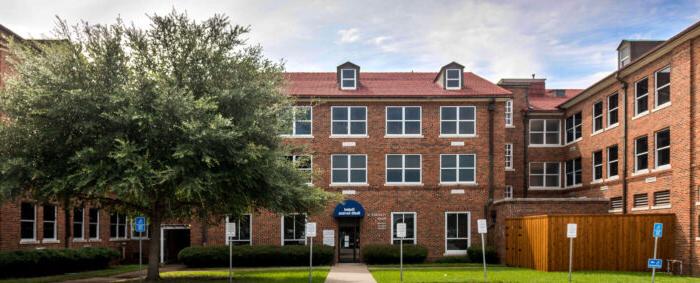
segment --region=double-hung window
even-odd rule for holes
[[[635,106],[634,110],[635,116],[640,115],[647,113],[648,109],[648,78],[645,78],[635,83]]]
[[[444,184],[472,184],[476,183],[475,177],[476,175],[476,154],[442,154],[440,157],[441,162],[440,173],[440,182]]]
[[[476,106],[444,106],[440,108],[441,116],[441,136],[472,136],[476,135]]]
[[[665,129],[660,131],[656,132],[655,137],[655,168],[664,168],[670,166],[670,129]]]
[[[529,133],[530,141],[531,145],[560,145],[560,120],[551,120],[535,119],[530,121]]]
[[[643,136],[635,139],[635,145],[634,149],[635,155],[635,172],[637,172],[648,169],[648,140],[647,136]]]
[[[592,113],[592,129],[593,133],[595,133],[603,130],[604,128],[603,111],[603,102],[601,101],[597,101],[599,102],[594,103]]]
[[[415,154],[388,154],[386,157],[386,182],[389,184],[421,184],[421,155]]]
[[[513,101],[514,100],[510,99],[506,101],[505,106],[505,125],[508,127],[512,127],[513,125]]]
[[[367,184],[367,155],[357,155],[339,154],[331,156],[331,163],[332,168],[331,177],[333,184]]]
[[[618,147],[619,146],[615,145],[607,148],[607,176],[608,178],[617,177],[618,175]]]
[[[57,240],[57,210],[55,205],[43,205],[43,240]]]
[[[110,239],[126,239],[126,232],[127,228],[126,221],[126,217],[124,214],[116,213],[111,213],[110,216]]]
[[[529,165],[529,186],[535,188],[560,188],[560,164],[556,162],[531,162]]]
[[[577,186],[582,184],[582,174],[581,157],[573,159],[566,161],[565,166],[565,187],[572,187]]]
[[[607,127],[611,127],[617,125],[619,119],[618,115],[619,101],[619,95],[616,93],[607,97],[607,103],[608,101],[607,108]]]
[[[291,156],[287,156],[287,160],[293,163],[294,166],[305,176],[307,180],[307,184],[312,184],[313,175],[312,170],[312,155],[293,155]]]
[[[599,181],[603,179],[603,150],[594,152],[592,157],[593,173],[592,175],[593,181]]]
[[[505,146],[505,169],[508,170],[512,170],[513,168],[513,144],[511,143],[506,143]]]
[[[282,245],[306,245],[305,228],[307,219],[305,214],[291,214],[282,216]]]
[[[506,185],[504,193],[504,197],[505,199],[509,199],[513,198],[513,187],[510,185]]]
[[[357,70],[355,69],[341,69],[341,89],[346,90],[353,90],[357,88]]]
[[[565,123],[566,129],[566,143],[571,143],[581,139],[582,135],[582,112],[577,112],[567,118]]]
[[[36,208],[34,204],[25,202],[22,202],[20,212],[20,233],[22,241],[31,241],[36,240]]]
[[[332,127],[331,131],[333,136],[367,136],[367,107],[362,106],[340,107],[335,106],[331,108],[331,112],[332,119],[331,123]]]
[[[465,254],[470,245],[470,212],[445,212],[445,249],[447,254]]]
[[[291,136],[308,137],[312,135],[312,113],[313,111],[311,106],[293,106],[290,108],[291,114],[291,118],[292,122],[284,129],[283,135]]]
[[[461,89],[461,83],[462,85],[461,79],[462,75],[461,74],[461,70],[459,69],[447,69],[446,71],[445,88],[449,90]]]
[[[99,239],[99,228],[100,224],[99,215],[99,209],[97,208],[90,208],[88,211],[88,226],[89,238],[95,240]]]
[[[233,219],[229,217],[226,217],[226,224],[231,223],[235,224],[236,228],[235,232],[235,236],[227,236],[227,241],[226,245],[232,244],[233,246],[240,245],[251,245],[252,218],[251,214],[244,214],[237,219]],[[228,225],[226,225],[226,229],[228,229]],[[229,230],[226,230],[228,235]]]
[[[398,245],[401,239],[403,239],[405,245],[407,243],[416,244],[416,212],[391,212],[392,222],[392,244]],[[406,224],[406,238],[397,238],[397,224],[404,223]]]
[[[667,67],[655,73],[655,108],[666,105],[666,104],[671,102],[670,82],[670,73],[671,71],[670,67]]]
[[[415,106],[391,106],[386,108],[386,136],[412,135],[421,135],[421,107]]]
[[[84,240],[84,209],[82,208],[74,208],[73,213],[73,239],[76,240]]]

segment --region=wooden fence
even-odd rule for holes
[[[566,233],[568,223],[577,223],[578,232],[573,244],[574,255],[573,270],[647,271],[647,260],[653,256],[654,237],[652,237],[653,223],[664,223],[663,237],[659,239],[657,258],[666,259],[673,258],[674,252],[674,214],[636,214],[634,215],[568,215],[534,216],[506,219],[506,265],[530,268],[542,271],[567,271],[569,262],[569,240]]]

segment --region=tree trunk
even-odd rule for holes
[[[160,230],[161,223],[160,214],[157,208],[150,216],[151,234],[151,238],[149,242],[148,267],[146,279],[148,281],[156,281],[160,279],[159,273],[160,255],[161,229]]]

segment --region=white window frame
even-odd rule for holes
[[[87,235],[89,240],[99,240],[100,238],[100,209],[98,208],[88,208],[88,214],[87,212],[88,220],[88,224]],[[91,237],[90,234],[90,226],[92,225],[95,224],[96,230],[96,237]],[[95,209],[97,212],[96,221],[92,222],[94,221],[90,215],[90,209]]]
[[[388,137],[422,137],[422,106],[385,106],[385,135]],[[415,134],[406,134],[406,130],[405,127],[407,122],[419,122],[419,132]],[[418,108],[419,114],[419,120],[406,120],[406,108]],[[401,120],[390,120],[388,114],[390,108],[400,108],[401,110],[402,116]],[[402,126],[400,134],[392,134],[388,132],[389,126],[389,122],[400,122]]]
[[[249,239],[245,240],[240,239],[240,228],[241,226],[240,219],[236,219],[235,222],[230,222],[229,216],[226,216],[225,220],[225,224],[232,223],[236,223],[236,228],[237,228],[235,237],[239,239],[229,239],[227,235],[229,231],[228,229],[228,225],[225,225],[225,233],[224,237],[225,245],[228,246],[232,242],[248,242],[248,245],[252,245],[253,236],[253,232],[252,225],[253,219],[252,214],[248,213],[241,215],[249,218]],[[284,238],[281,242],[284,243]],[[282,221],[283,223],[283,218]]]
[[[462,80],[463,74],[462,75],[462,70],[452,68],[454,69],[446,69],[445,72],[445,89],[450,90],[457,90],[461,89],[463,84]],[[449,78],[449,74],[451,71],[455,71],[459,74],[457,79],[453,78]],[[450,87],[448,86],[450,81],[456,81],[454,80],[458,81],[459,85],[458,87]]]
[[[605,107],[603,101],[600,100],[593,103],[592,108],[592,123],[591,127],[592,131],[592,134],[595,134],[604,131],[605,127],[603,113],[605,112],[604,107]],[[596,115],[595,107],[599,104],[601,105],[601,106],[599,115]],[[596,119],[600,119],[601,120],[601,124],[599,129],[596,128]]]
[[[610,95],[606,98],[607,102],[607,128],[611,128],[617,126],[619,123],[619,93],[615,93]],[[610,108],[611,103],[610,102],[612,97],[616,97],[616,104],[614,108]],[[611,123],[611,117],[617,117],[617,121],[615,123]],[[616,112],[613,116],[612,112]]]
[[[400,215],[407,214],[412,214],[413,216],[413,223],[414,233],[413,238],[403,238],[404,242],[404,243],[409,242],[412,240],[413,244],[417,244],[417,237],[418,233],[417,224],[417,213],[415,212],[391,212],[391,239],[390,244],[393,245],[395,240],[399,240],[402,238],[394,238],[394,219],[395,215],[402,214]]]
[[[620,69],[630,64],[631,62],[630,58],[631,54],[631,47],[628,46],[623,48],[620,51],[618,64],[619,68]],[[622,54],[625,54],[623,53],[627,53],[627,55],[623,57]]]
[[[602,181],[604,179],[604,175],[603,164],[605,163],[603,155],[603,150],[597,150],[599,151],[594,151],[592,154],[591,165],[592,163],[592,173],[591,171],[592,181],[594,182],[598,181]],[[600,178],[596,178],[595,174],[597,166],[601,168],[601,174]],[[600,153],[600,164],[596,164],[595,161],[595,155],[596,153]]]
[[[654,73],[655,81],[654,83],[655,87],[654,104],[654,108],[657,109],[664,107],[671,104],[671,94],[670,90],[671,82],[670,76],[671,76],[671,66],[667,66],[659,70]],[[670,88],[669,89],[669,101],[662,104],[658,104],[658,95],[659,89],[665,88],[666,87]],[[661,86],[658,85],[658,75],[661,71],[662,72],[666,70],[668,70],[669,76],[669,83]]]
[[[561,146],[561,120],[553,119],[533,119],[529,121],[528,136],[529,146],[534,147],[544,147]],[[547,134],[554,133],[547,130],[547,121],[557,121],[558,126],[557,129],[557,143],[548,143],[546,138]],[[543,143],[537,144],[532,143],[531,136],[533,133],[537,134],[541,134],[543,139]],[[532,131],[532,123],[537,121],[542,121],[543,125],[543,131]]]
[[[54,208],[53,209],[54,220],[50,221],[43,217],[45,214],[46,205],[42,206],[42,231],[43,229],[46,223],[52,223],[53,229],[53,236],[51,237],[44,237],[43,230],[42,233],[42,241],[57,241],[57,235],[58,233],[57,228],[58,212],[58,208],[57,206],[52,204],[47,204]]]
[[[72,224],[71,227],[72,236],[74,241],[81,241],[85,240],[85,208],[83,207],[75,207],[73,210]],[[75,235],[75,224],[79,224],[81,228],[81,237],[76,238]],[[81,215],[82,219],[80,222],[75,221],[75,217],[76,215],[75,211],[78,209],[82,210],[81,211]]]
[[[440,154],[440,184],[445,185],[454,185],[461,184],[472,185],[476,185],[478,176],[477,173],[477,155],[474,153],[461,154],[455,153],[457,154]],[[456,180],[453,182],[449,182],[443,181],[442,176],[442,169],[451,170],[456,170]],[[474,172],[474,181],[460,181],[460,174],[459,172],[463,169],[467,170],[472,169]],[[456,156],[456,167],[452,167],[442,168],[442,160],[444,156]],[[474,160],[474,167],[459,167],[460,159],[464,156],[469,156],[469,155],[473,156]]]
[[[145,240],[150,239],[150,228],[149,230],[150,225],[150,221],[146,217],[146,231],[142,233],[146,234],[143,236],[138,236],[137,233],[134,228],[134,222],[133,224],[134,218],[132,217],[127,218],[129,219],[128,223],[130,232],[130,236],[132,240],[137,240],[141,239]]]
[[[116,227],[117,228],[115,237],[112,237],[111,233],[112,225],[112,214],[108,215],[110,216],[110,240],[124,240],[128,239],[128,235],[129,235],[128,231],[129,229],[128,218],[125,214],[119,213],[115,213],[117,218]],[[120,227],[123,227],[124,231],[124,237],[120,237]],[[123,218],[123,225],[120,225],[120,220],[122,220]]]
[[[477,133],[477,110],[476,106],[467,105],[469,106],[441,106],[439,115],[440,117],[440,137],[476,137]],[[460,134],[460,122],[474,122],[474,133]],[[456,123],[456,134],[447,134],[443,133],[442,122],[452,122]],[[455,120],[443,120],[442,115],[442,110],[448,108],[456,108],[456,115]],[[462,120],[458,117],[460,117],[460,113],[462,108],[473,108],[474,118],[473,120]]]
[[[299,241],[303,239],[291,238],[293,239],[286,239],[284,233],[285,232],[284,219],[285,216],[294,216],[303,215],[305,220],[304,224],[308,223],[309,222],[308,215],[307,215],[303,213],[289,213],[291,214],[286,214],[281,216],[281,231],[281,245],[285,247],[285,240],[294,241]],[[303,236],[304,244],[305,246],[307,243],[307,238],[305,234],[305,232]],[[294,232],[297,228],[295,224],[294,230]],[[302,227],[305,231],[305,225]],[[251,238],[252,236],[252,229],[251,231]],[[297,233],[293,232],[293,235]]]
[[[504,199],[512,199],[513,197],[513,186],[511,185],[506,185],[504,193]]]
[[[444,217],[445,227],[444,231],[445,241],[444,240],[445,248],[445,255],[464,255],[467,253],[467,249],[463,250],[448,250],[448,243],[447,245],[448,240],[467,240],[467,248],[471,247],[471,213],[468,211],[446,211]],[[466,237],[461,237],[449,238],[447,233],[448,231],[448,215],[452,214],[456,214],[459,219],[459,214],[466,214],[468,219],[467,224],[467,233]],[[457,225],[459,225],[459,221],[457,221]],[[458,227],[456,231],[459,231]]]
[[[649,146],[649,141],[648,136],[644,135],[646,136],[640,136],[634,139],[633,138],[634,146],[634,168],[635,172],[643,172],[648,170],[649,168],[649,158],[648,154]],[[644,152],[638,152],[637,144],[637,140],[641,139],[642,138],[646,138],[647,140],[647,150]],[[648,168],[640,169],[639,166],[638,161],[638,157],[642,155],[646,155],[647,157],[647,163],[646,167]]]
[[[634,95],[634,117],[642,116],[647,114],[649,113],[648,100],[648,96],[649,92],[648,87],[648,77],[645,77],[635,82]],[[638,84],[643,81],[646,80],[647,86],[647,92],[641,96],[637,96],[637,94]],[[639,112],[639,100],[646,97],[647,99],[647,108],[644,112]]]
[[[302,106],[296,105],[291,107],[292,133],[287,133],[281,135],[284,137],[313,137],[313,106]],[[302,122],[310,124],[310,134],[296,134],[296,125],[299,121],[300,124]],[[310,116],[310,120],[297,120],[296,117],[297,110],[301,108],[308,108]]]
[[[513,170],[513,144],[511,143],[505,143],[505,169],[511,171]]]
[[[340,70],[341,81],[340,84],[341,90],[356,90],[357,88],[357,69],[351,68],[344,68]],[[347,71],[345,70],[349,70],[353,71],[353,78],[345,78],[344,75],[344,71]],[[345,81],[352,81],[354,86],[350,87],[345,87],[344,84]]]
[[[368,154],[331,154],[331,185],[364,185],[368,184],[368,177],[369,179],[368,170]],[[347,156],[348,163],[345,169],[348,173],[348,182],[334,182],[333,173],[336,170],[343,170],[341,169],[334,169],[333,158],[335,156]],[[355,169],[351,168],[351,156],[365,156],[365,164],[363,168]],[[352,170],[359,170],[364,169],[365,171],[365,178],[364,182],[352,182],[351,174]]]
[[[505,103],[505,126],[508,127],[513,127],[513,99],[507,99]]]
[[[33,203],[27,202],[23,202],[31,205],[34,211],[32,220],[24,219],[22,219],[21,211],[21,207],[22,203],[20,203],[20,243],[25,242],[33,242],[37,240],[37,205]],[[33,224],[33,237],[31,238],[21,238],[21,224],[24,222]]]
[[[368,119],[367,121],[368,115],[368,108],[365,106],[331,106],[331,121],[330,125],[331,137],[368,137]],[[333,133],[333,122],[346,122],[348,126],[347,127],[347,133]],[[363,120],[351,120],[351,112],[353,108],[363,108],[365,113]],[[347,108],[347,115],[346,119],[342,120],[334,120],[333,113],[334,109],[338,109],[341,108]],[[364,122],[364,134],[352,134],[352,122]]]
[[[385,175],[386,181],[385,179],[387,185],[422,185],[422,154],[385,154]],[[402,170],[402,182],[390,182],[388,179],[388,170]],[[406,170],[414,170],[419,169],[419,180],[416,182],[406,182]],[[418,156],[419,160],[419,168],[406,168],[406,156]],[[395,167],[389,168],[388,159],[391,156],[401,156],[401,167]]]
[[[581,179],[583,178],[583,173],[582,169],[583,165],[583,159],[580,157],[576,158],[570,159],[564,162],[564,184],[565,188],[576,188],[582,186],[583,182],[583,180],[580,180],[576,177],[578,172],[581,172]],[[574,166],[573,170],[572,172],[573,176],[572,180],[573,184],[568,184],[567,176],[568,172],[568,168],[567,164],[570,160]],[[581,159],[580,163],[580,168],[576,168],[575,166],[576,162],[577,159]]]
[[[670,154],[671,156],[671,149],[670,151],[671,143],[671,137],[670,128],[665,128],[654,133],[654,144],[655,152],[654,161],[655,169],[665,169],[671,167],[670,160],[671,162]],[[664,132],[667,131],[669,135],[669,144],[670,145],[659,148],[658,136],[660,132]],[[668,149],[669,153],[669,164],[659,165],[659,151],[664,150],[665,150]]]
[[[305,154],[306,155],[291,155],[287,157],[292,159],[291,160],[296,168],[309,176],[309,182],[305,183],[312,186],[313,182],[313,157],[314,156]],[[297,166],[298,164],[298,160],[304,157],[308,157],[309,159],[309,168],[302,168]]]
[[[560,162],[549,162],[543,161],[545,162],[529,162],[528,167],[528,185],[532,189],[557,189],[561,188],[562,183],[561,176],[561,171],[562,167]],[[555,174],[547,174],[547,168],[549,164],[557,164],[558,170],[556,174],[557,178],[557,186],[548,186],[546,181],[548,176],[554,176]],[[532,174],[532,163],[542,163],[543,167],[543,174]],[[529,178],[532,176],[538,176],[542,178],[543,182],[542,181],[543,186],[531,186]]]
[[[606,151],[607,169],[606,168],[607,174],[607,178],[609,179],[619,177],[619,157],[620,152],[619,151],[619,147],[616,145],[611,146],[607,147]],[[617,153],[616,154],[616,159],[612,160],[610,158],[611,154],[610,153],[612,148],[616,148]],[[614,175],[612,175],[611,166],[614,162],[618,168],[614,173]]]
[[[566,145],[571,144],[580,141],[583,137],[582,132],[582,113],[583,112],[579,111],[567,117],[564,121],[564,126],[565,130],[564,133],[564,139]],[[572,124],[571,131],[572,129],[573,140],[570,141],[568,138],[568,132],[570,128],[566,125],[568,123],[566,123],[569,118],[571,118],[573,122]],[[576,119],[576,115],[581,115],[581,119]],[[576,130],[580,126],[581,130]],[[579,137],[576,137],[578,133]]]

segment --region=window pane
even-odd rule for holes
[[[441,108],[441,119],[444,120],[456,120],[457,115],[456,112],[456,107],[445,107]]]
[[[450,239],[452,240],[447,240],[447,250],[466,250],[468,247],[468,240],[466,239]]]
[[[459,172],[459,181],[462,182],[474,182],[474,169],[460,169]]]
[[[335,168],[348,168],[348,156],[346,155],[333,155],[332,158],[332,167]]]
[[[35,218],[35,212],[34,205],[33,205],[29,203],[21,203],[21,219],[24,220],[34,220]]]
[[[352,107],[350,111],[351,115],[351,120],[366,120],[366,108],[362,107]]]
[[[351,168],[364,168],[366,167],[365,160],[366,162],[366,157],[363,155],[354,155],[350,157],[351,159]]]
[[[648,79],[644,79],[636,83],[636,96],[638,97],[640,96],[648,93]]]
[[[546,128],[548,132],[558,132],[559,130],[559,121],[555,120],[546,120]]]
[[[387,168],[401,168],[402,166],[402,156],[400,155],[388,155],[387,158]]]
[[[459,119],[462,120],[474,120],[475,116],[475,114],[474,112],[475,108],[473,107],[460,107],[459,112]]]
[[[367,134],[366,133],[366,122],[351,122],[351,129],[350,134],[357,135]]]
[[[387,182],[401,182],[403,181],[402,170],[398,169],[390,169],[388,170],[387,171]]]
[[[546,163],[546,173],[549,174],[559,174],[559,164],[557,163]]]
[[[414,169],[409,169],[405,170],[405,182],[420,182],[420,170]]]
[[[548,175],[546,178],[546,184],[544,184],[548,187],[558,187],[559,185],[559,175],[553,176]]]
[[[348,118],[348,109],[345,107],[335,107],[333,108],[332,109],[332,120],[347,120]]]
[[[400,122],[387,122],[387,134],[403,134],[402,131],[402,123]]]
[[[335,183],[347,183],[348,181],[348,171],[346,170],[333,170],[332,173],[333,177],[332,178],[332,182]]]
[[[459,122],[459,134],[473,134],[475,133],[474,126],[474,122],[470,121],[468,122]]]
[[[641,113],[647,111],[648,109],[648,96],[646,96],[642,98],[637,100],[637,113]]]
[[[342,135],[343,134],[348,134],[348,123],[346,122],[333,122],[332,125],[332,134]]]
[[[670,131],[668,130],[663,130],[665,131],[658,132],[657,135],[657,144],[656,146],[657,148],[666,147],[670,145]]]
[[[456,128],[457,123],[455,122],[442,122],[441,125],[441,134],[455,134],[457,133]]]
[[[459,85],[459,81],[458,79],[456,80],[447,80],[447,87],[452,88],[457,88],[461,85]]]
[[[530,136],[530,143],[533,144],[542,144],[544,143],[543,138],[544,138],[543,134],[533,133],[531,133]]]
[[[448,214],[447,217],[447,231],[446,233],[448,238],[453,238],[457,237],[457,214]]]
[[[447,78],[450,79],[458,79],[459,77],[460,71],[456,69],[451,69],[447,70]]]
[[[408,120],[420,120],[421,118],[420,111],[420,107],[406,107],[405,110],[405,119]]]
[[[658,89],[657,92],[656,105],[661,105],[666,103],[670,101],[670,86],[665,86],[665,87]]]
[[[387,110],[387,120],[402,120],[402,108],[398,107],[388,107]]]
[[[645,137],[641,137],[643,138],[638,138],[636,142],[636,152],[639,153],[647,152],[648,151],[647,142],[647,138]]]
[[[647,169],[648,167],[648,157],[646,154],[637,157],[637,169],[640,170]]]
[[[441,158],[441,167],[444,168],[452,168],[456,167],[457,161],[456,163],[457,156],[455,155],[442,155]]]
[[[441,181],[444,182],[456,182],[456,170],[454,169],[442,169],[441,172]]]
[[[298,135],[310,135],[311,133],[311,122],[296,122],[295,126],[295,134]]]
[[[473,167],[475,166],[474,161],[474,155],[460,155],[459,158],[459,167]]]
[[[458,236],[461,237],[465,237],[463,238],[469,237],[468,232],[468,220],[469,222],[468,214],[463,213],[459,213],[461,214],[458,214]]]
[[[543,131],[544,129],[544,120],[532,120],[530,124],[530,131]]]
[[[420,168],[420,155],[406,155],[405,158],[405,168]]]
[[[56,213],[55,206],[51,205],[45,205],[43,208],[43,220],[46,221],[55,221],[56,219]]]
[[[657,83],[656,85],[657,87],[665,85],[670,83],[670,69],[668,68],[657,72],[656,77]]]
[[[366,183],[366,171],[364,170],[351,170],[351,182],[354,183]]]
[[[34,223],[32,222],[21,222],[21,238],[24,239],[33,239],[34,237]]]
[[[44,222],[43,225],[43,238],[46,239],[53,239],[55,238],[54,231],[54,222]]]
[[[354,78],[355,74],[355,70],[353,69],[342,69],[342,77],[343,79],[347,79]]]
[[[533,174],[544,174],[544,165],[545,164],[537,162],[539,163],[531,163],[530,166],[530,173]]]
[[[544,185],[542,176],[530,176],[529,181],[530,186],[537,187],[543,187]]]
[[[414,122],[406,122],[405,125],[405,134],[420,134],[420,122],[416,122],[418,121]]]
[[[559,142],[559,134],[557,133],[547,133],[546,136],[546,143],[549,144],[558,144]],[[601,122],[602,124],[602,121]]]

